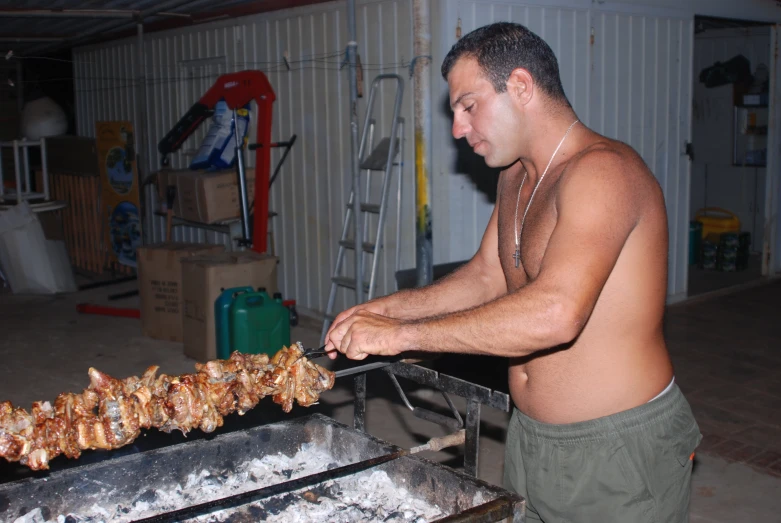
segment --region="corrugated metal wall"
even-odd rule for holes
[[[275,251],[280,258],[280,286],[285,296],[296,299],[301,309],[321,312],[325,309],[342,221],[351,185],[348,69],[341,66],[348,38],[345,2],[335,2],[202,25],[195,28],[145,35],[145,42],[149,135],[148,167],[155,169],[159,160],[155,145],[221,73],[255,68],[266,72],[277,96],[273,109],[272,139],[279,142],[297,134],[297,141],[271,190],[270,209],[280,214],[272,220]],[[95,120],[122,118],[133,120],[135,97],[133,70],[135,39],[75,50],[78,134],[93,137]],[[399,72],[406,80],[403,115],[409,128],[412,123],[411,89],[406,67],[412,57],[411,5],[409,0],[359,1],[357,16],[359,51],[363,67],[365,92],[358,107],[361,127],[370,83],[379,72]],[[414,266],[414,209],[412,171],[406,166],[401,227],[405,238],[401,255],[401,268]],[[378,277],[378,295],[394,291],[396,204],[390,206],[385,233],[385,247]],[[379,137],[388,134],[393,104],[393,93],[383,88],[375,114]],[[205,123],[171,159],[172,167],[185,168],[209,128]],[[175,227],[175,239],[219,243],[229,242],[226,235],[187,227]],[[148,188],[147,220],[152,219],[152,240],[164,239],[164,220],[158,216],[150,216],[157,201],[152,187]],[[351,305],[354,294],[347,292],[337,301],[337,309]],[[411,147],[406,147],[405,166],[414,165]],[[272,151],[272,169],[281,156],[282,149]],[[249,165],[254,165],[254,154],[248,154]],[[282,56],[287,56],[289,70]]]
[[[574,0],[559,2],[567,7],[500,1],[463,0],[443,4],[446,22],[441,28],[444,54],[455,41],[455,28],[460,18],[464,33],[493,21],[507,20],[522,23],[545,39],[557,54],[565,93],[583,122],[596,131],[628,143],[640,153],[659,181],[665,193],[670,225],[670,269],[668,290],[671,301],[685,297],[686,282],[689,191],[688,159],[684,154],[684,144],[690,137],[692,22],[690,18],[637,12],[632,14],[590,9],[591,2]],[[452,164],[439,166],[449,184],[451,226],[449,255],[453,260],[469,258],[477,248],[494,203],[485,193],[494,194],[495,187],[477,188],[475,181],[491,176],[487,172],[467,174]],[[452,139],[443,139],[437,144],[441,151],[438,158],[454,158],[458,153]],[[443,111],[434,131],[447,137],[452,116]],[[447,87],[443,80],[439,85],[446,97]]]

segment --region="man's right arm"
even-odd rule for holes
[[[430,285],[419,288],[403,290],[356,306],[342,312],[334,319],[334,326],[358,310],[364,310],[386,316],[402,319],[417,319],[434,316],[466,309],[485,303],[505,294],[507,290],[506,283],[498,255],[498,206],[495,206],[483,236],[480,247],[474,256],[466,263],[451,273]]]

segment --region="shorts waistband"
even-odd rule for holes
[[[604,439],[612,437],[619,433],[623,433],[641,430],[645,427],[655,425],[662,421],[669,420],[675,416],[679,408],[684,408],[689,405],[677,384],[673,383],[672,387],[667,392],[650,402],[625,411],[592,420],[567,424],[552,424],[540,422],[522,413],[516,408],[515,413],[525,434],[564,443],[571,443]]]

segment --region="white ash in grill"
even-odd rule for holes
[[[422,499],[415,497],[407,489],[391,480],[384,470],[362,472],[348,477],[328,481],[308,489],[304,489],[256,503],[241,510],[260,521],[268,523],[317,523],[324,522],[343,523],[375,522],[398,523],[424,523],[446,516],[439,508]],[[195,522],[231,522],[231,515],[227,510],[214,513],[208,517],[198,517]]]
[[[126,503],[115,506],[101,506],[111,491],[104,491],[93,500],[84,500],[84,508],[77,513],[57,516],[46,514],[38,508],[17,519],[14,523],[123,523],[254,490],[324,471],[339,466],[326,448],[320,445],[305,444],[293,457],[275,454],[249,460],[239,465],[233,470],[205,470],[189,474],[183,484],[172,485],[170,489],[142,489]],[[231,522],[264,520],[270,522],[352,522],[356,521],[423,522],[445,516],[441,510],[425,501],[415,498],[401,485],[394,483],[384,471],[369,471],[326,482],[311,488],[278,496],[236,509],[228,509],[187,520],[195,522]]]

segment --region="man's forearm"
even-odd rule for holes
[[[506,293],[506,287],[503,279],[482,264],[479,260],[475,258],[440,280],[428,286],[400,291],[384,298],[389,316],[410,320],[436,316],[466,309],[488,302]]]
[[[407,341],[401,341],[409,350],[431,352],[446,352],[514,357],[527,355],[537,351],[568,343],[576,336],[579,328],[562,293],[536,289],[532,287],[523,292],[504,296],[482,306],[435,317],[409,321],[404,328],[406,335],[402,335]]]

